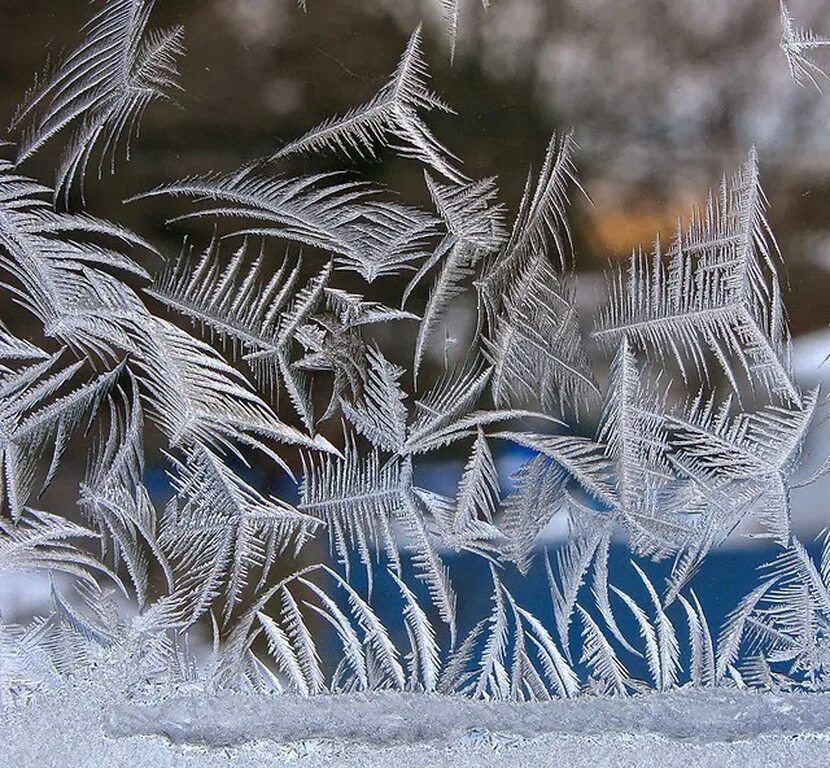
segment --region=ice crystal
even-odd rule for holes
[[[816,564],[791,532],[791,481],[821,402],[819,390],[803,392],[793,375],[780,254],[772,232],[755,148],[665,248],[658,240],[650,256],[636,250],[627,268],[611,270],[592,334],[611,370],[603,393],[579,324],[574,291],[575,250],[568,222],[572,197],[580,193],[575,134],[566,130],[550,138],[538,175],[531,171],[512,223],[494,178],[469,180],[424,121],[431,110],[451,111],[430,89],[420,28],[414,31],[393,75],[372,99],[236,171],[169,181],[130,200],[161,199],[181,226],[205,219],[223,230],[199,249],[186,242],[179,257],[150,275],[127,249],[156,250],[129,228],[67,209],[94,153],[109,157],[135,137],[144,108],[176,90],[183,29],[152,30],[150,0],[108,0],[84,29],[84,40],[30,96],[14,121],[24,129],[16,160],[0,159],[0,261],[3,293],[40,324],[29,337],[0,325],[0,569],[67,573],[84,589],[83,610],[53,587],[54,613],[24,626],[2,626],[0,698],[58,682],[102,652],[112,665],[141,660],[140,679],[194,680],[186,638],[209,622],[213,638],[208,684],[246,691],[290,691],[302,696],[381,689],[468,694],[475,699],[530,701],[675,688],[678,684],[825,688],[830,664],[830,544]],[[753,518],[782,549],[767,577],[732,609],[716,640],[691,581],[710,551]],[[431,209],[393,200],[387,192],[333,173],[291,176],[278,167],[285,157],[304,153],[376,159],[389,149],[421,164]],[[551,628],[519,603],[507,581],[532,569],[543,529],[557,516],[567,518],[568,540],[544,560],[553,618]],[[449,549],[487,563],[491,611],[471,628],[458,626],[459,595],[446,560]],[[434,366],[429,347],[453,318],[448,310],[469,289],[477,295],[476,333],[456,365]],[[798,28],[782,4],[783,48],[797,83],[821,74],[805,53],[826,42]],[[73,129],[53,190],[19,167],[64,128]],[[75,499],[35,501],[59,476],[67,488],[66,451],[86,436],[91,446]],[[431,488],[427,462],[445,458],[450,445],[465,457],[454,494]],[[622,534],[633,556],[634,589],[624,590],[608,575],[611,541]],[[493,451],[509,442],[531,453],[505,488]],[[147,487],[147,463],[167,466],[171,497],[161,511]],[[377,326],[417,323],[412,350],[383,344]],[[372,297],[381,277],[400,284],[392,306]],[[133,604],[129,619],[101,589],[112,582]],[[454,51],[459,3],[442,2]],[[378,581],[398,602],[397,617],[376,599]],[[660,362],[675,370],[679,399],[659,375]],[[669,561],[663,585],[647,572],[649,561]],[[433,284],[422,307],[416,290],[431,272]],[[590,432],[585,414],[601,407],[600,423]],[[632,619],[637,638],[623,632],[621,615]],[[356,560],[365,573],[366,588],[357,587]],[[73,520],[73,500],[87,524]]]

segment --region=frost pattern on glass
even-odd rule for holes
[[[68,574],[79,598],[52,586],[53,612],[22,626],[2,625],[0,700],[18,698],[72,676],[103,676],[114,689],[151,695],[191,685],[312,695],[382,689],[463,694],[475,699],[525,701],[670,690],[678,685],[818,689],[829,686],[830,538],[816,563],[791,532],[790,489],[802,449],[823,402],[818,390],[803,391],[793,377],[780,254],[769,224],[759,159],[754,148],[671,240],[608,272],[606,296],[590,332],[611,363],[605,392],[593,372],[576,309],[569,205],[579,187],[576,136],[568,129],[550,138],[538,173],[530,169],[520,206],[511,222],[494,178],[470,180],[423,120],[431,110],[452,111],[429,87],[420,29],[415,30],[390,80],[368,101],[235,172],[172,180],[130,200],[162,199],[178,222],[213,221],[219,233],[200,249],[189,244],[152,275],[139,262],[157,249],[129,229],[79,210],[71,192],[97,153],[101,164],[136,137],[143,110],[175,92],[184,30],[149,28],[152,1],[108,0],[87,25],[83,41],[31,95],[13,123],[22,127],[16,160],[0,159],[0,261],[3,293],[41,325],[29,339],[0,326],[0,569]],[[718,630],[711,626],[691,582],[710,551],[750,517],[782,550]],[[291,154],[373,159],[389,149],[422,166],[432,211],[397,201],[387,191],[337,174],[287,175],[279,165]],[[459,593],[446,563],[448,551],[463,551],[488,563],[490,609],[471,630],[458,634]],[[70,443],[83,434],[91,445],[75,501],[85,522],[39,507],[39,495],[62,474]],[[806,54],[828,42],[797,27],[782,4],[783,47],[796,83],[823,75]],[[505,582],[513,569],[526,576],[535,564],[547,573],[552,623],[522,607]],[[72,129],[53,188],[29,177],[21,165],[66,128]],[[448,497],[430,487],[422,468],[452,445],[466,454],[456,491]],[[478,321],[470,347],[450,355],[450,307],[468,290],[476,296]],[[374,338],[379,325],[418,324],[405,369]],[[608,577],[612,537],[624,534],[640,599]],[[147,485],[147,444],[167,467],[171,499],[158,510]],[[530,452],[506,488],[499,478],[493,449],[505,440]],[[539,535],[556,515],[567,518],[569,538],[556,552],[540,552]],[[375,280],[409,277],[393,307],[370,298]],[[290,500],[258,485],[254,465],[297,486]],[[209,660],[198,664],[187,643],[205,626],[213,639]],[[424,361],[444,333],[444,370],[437,377]],[[459,3],[442,2],[454,50]],[[381,587],[400,601],[396,619],[375,599]],[[586,434],[583,415],[594,406],[602,414],[594,434]],[[415,306],[416,287],[433,280],[424,307]],[[649,574],[650,562],[665,562],[665,578]],[[290,405],[290,419],[277,417],[279,398]],[[665,363],[675,373],[672,386],[658,371]],[[638,633],[627,637],[620,616]],[[335,664],[326,657],[334,637]]]
[[[812,60],[812,54],[817,49],[830,46],[830,38],[820,36],[811,30],[802,28],[797,25],[787,6],[781,1],[780,10],[781,27],[782,31],[780,46],[785,56],[793,82],[803,87],[810,83],[818,90],[821,90],[821,79],[827,77],[826,72]]]

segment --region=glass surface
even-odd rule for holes
[[[309,0],[304,12],[294,0],[179,0],[156,4],[153,26],[184,25],[186,51],[172,100],[149,105],[128,156],[117,150],[114,171],[95,154],[83,192],[88,213],[121,223],[152,243],[169,262],[184,248],[204,249],[212,238],[232,231],[226,221],[177,219],[190,203],[163,197],[130,199],[158,185],[206,173],[227,174],[270,155],[332,115],[341,115],[372,98],[387,81],[417,24],[423,23],[423,50],[434,91],[455,113],[430,112],[427,124],[472,180],[495,177],[509,230],[527,185],[540,170],[551,135],[575,131],[578,184],[570,186],[568,213],[574,249],[575,296],[586,352],[602,393],[609,385],[611,357],[592,339],[592,317],[606,298],[604,270],[623,265],[633,252],[666,246],[729,176],[756,151],[774,244],[792,342],[793,378],[805,394],[818,386],[821,410],[806,440],[800,466],[786,488],[793,531],[827,579],[819,533],[827,526],[830,474],[804,484],[827,459],[830,441],[825,401],[830,372],[830,97],[808,80],[794,84],[783,49],[780,9],[769,0],[493,0],[487,11],[475,0],[462,3],[454,55],[438,1],[424,0]],[[91,6],[64,0],[3,0],[0,7],[0,115],[9,119],[76,43]],[[713,633],[769,570],[757,570],[782,552],[760,517],[744,524],[707,557],[693,583]],[[424,208],[432,206],[422,164],[384,149],[373,159],[343,157],[334,151],[296,155],[256,169],[293,176],[336,172],[338,180],[371,182],[387,199]],[[423,379],[432,382],[464,361],[480,325],[475,290],[456,298],[424,354]],[[478,554],[443,546],[440,551],[455,581],[459,640],[487,616],[493,597],[490,565]],[[553,631],[554,620],[542,546],[555,553],[568,536],[567,516],[558,513],[544,529],[528,575],[506,567],[503,582],[517,601]],[[406,647],[398,584],[389,580],[386,560],[366,570],[354,552],[349,581],[374,607],[396,643]],[[0,609],[6,621],[22,621],[51,609],[50,578],[0,574]],[[79,521],[84,518],[74,506],[91,438],[83,435],[62,458],[61,471],[36,503]],[[469,440],[415,461],[415,483],[453,499],[471,451]],[[246,450],[227,461],[232,471],[262,492],[299,504],[297,485],[268,456]],[[725,398],[731,383],[718,365],[685,381],[670,352],[664,351],[665,370],[656,382],[674,408],[708,386]],[[816,30],[809,58],[830,72],[830,26],[829,0],[793,0],[790,10],[802,28]],[[145,485],[159,510],[173,495],[161,431],[148,426]],[[337,286],[396,308],[413,270],[367,283],[351,272],[337,273]],[[391,362],[410,370],[418,323],[399,323],[366,331]],[[616,535],[610,546],[610,582],[648,606],[649,594],[630,562],[629,539]],[[328,256],[314,247],[270,241],[262,253],[264,275],[304,252],[303,280],[318,271]],[[514,486],[514,474],[536,452],[496,438],[491,443],[503,497]],[[62,141],[54,141],[21,166],[27,174],[49,184],[61,159]],[[0,320],[16,333],[39,335],[39,325],[3,293]],[[599,397],[560,431],[594,437],[601,422],[603,400]],[[312,622],[327,664],[339,660],[336,633],[317,616]],[[423,584],[413,578],[413,588],[444,643],[449,635]],[[620,631],[633,641],[643,629],[635,614],[614,598]],[[343,448],[343,428],[339,414],[319,424],[320,435]],[[335,563],[323,534],[303,552],[307,560]],[[432,275],[416,287],[406,308],[421,313],[430,293]],[[273,408],[287,423],[302,427],[285,392]],[[671,557],[650,565],[649,578],[662,585],[674,563]],[[576,499],[594,511],[608,511],[583,486],[576,482]],[[648,659],[626,656],[632,677],[649,678]],[[193,642],[207,654],[211,626],[205,614]],[[685,654],[690,635],[676,601],[672,609]],[[743,379],[734,408],[758,406]],[[163,268],[162,262],[143,253],[140,263],[152,273]],[[156,306],[157,313],[197,332],[176,314]],[[298,452],[284,456],[292,471],[303,471]],[[271,579],[287,574],[294,567],[278,561]],[[74,187],[67,207],[80,210],[80,192]],[[823,654],[830,615],[817,633]],[[253,646],[263,658],[268,654],[264,634]],[[569,636],[579,642],[579,623],[574,619]],[[21,140],[14,126],[0,139]],[[577,648],[574,667],[586,672]],[[810,69],[821,87],[830,81]]]

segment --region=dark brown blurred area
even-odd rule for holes
[[[122,199],[167,180],[210,170],[225,171],[268,153],[331,114],[341,112],[370,97],[387,78],[415,25],[425,23],[425,50],[436,91],[456,109],[457,116],[436,115],[430,122],[438,136],[463,159],[469,176],[499,175],[502,199],[514,211],[530,165],[539,163],[551,131],[574,127],[583,149],[578,160],[584,186],[594,204],[576,198],[573,213],[580,271],[594,272],[640,243],[648,247],[658,231],[667,236],[681,217],[744,158],[753,142],[758,147],[773,227],[787,262],[791,289],[788,304],[794,334],[826,327],[829,321],[830,219],[830,96],[793,85],[781,50],[777,1],[763,0],[494,0],[486,14],[477,0],[467,0],[461,20],[459,47],[452,67],[437,0],[309,0],[305,15],[293,0],[161,0],[154,11],[154,25],[185,24],[187,50],[177,107],[156,103],[147,112],[129,163],[120,161],[116,177],[88,183],[88,205],[95,214],[121,220],[175,254],[185,230],[163,227],[169,201],[151,201],[123,206]],[[80,0],[4,0],[0,6],[0,115],[10,117],[45,60],[73,47],[94,6]],[[414,202],[426,202],[418,165],[388,157],[359,171]],[[830,1],[794,0],[789,7],[800,25],[830,34]],[[28,171],[48,181],[57,156],[46,152],[26,165]],[[290,172],[344,166],[336,157],[320,165],[302,159],[284,167]],[[816,61],[830,69],[830,56],[819,50]]]

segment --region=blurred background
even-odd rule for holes
[[[825,270],[830,253],[827,235],[830,156],[830,100],[813,89],[793,86],[779,44],[780,32],[777,0],[493,0],[487,13],[476,0],[463,0],[456,60],[452,67],[437,0],[309,0],[304,14],[293,0],[166,0],[156,4],[154,24],[184,23],[188,56],[183,60],[179,110],[157,105],[147,112],[133,156],[89,203],[103,212],[120,214],[119,199],[162,180],[211,169],[226,170],[271,151],[324,118],[354,106],[372,95],[386,81],[416,24],[425,22],[425,52],[437,92],[456,109],[458,116],[434,116],[433,129],[462,159],[471,178],[498,174],[503,200],[514,210],[529,165],[539,163],[551,131],[574,126],[582,149],[578,162],[593,207],[578,199],[574,213],[581,270],[594,270],[640,243],[649,244],[657,231],[671,232],[678,216],[744,158],[751,144],[758,145],[774,228],[792,273],[791,319],[797,334],[822,325],[827,284],[803,278],[816,265]],[[5,33],[0,59],[0,113],[10,118],[44,63],[74,45],[92,7],[82,0],[4,0],[0,5],[0,27]],[[423,193],[420,172],[412,163],[386,158],[369,170],[374,179],[410,197]],[[830,36],[830,1],[793,0],[789,8],[799,24]],[[151,232],[162,223],[146,208],[142,231]],[[816,61],[830,69],[830,52],[818,50]],[[44,154],[40,164],[51,174],[51,158]]]
[[[123,207],[120,200],[161,182],[208,170],[225,171],[269,153],[323,119],[365,101],[386,81],[416,24],[425,23],[425,50],[435,89],[459,114],[434,114],[429,122],[440,139],[461,158],[470,178],[498,175],[502,201],[514,212],[529,168],[539,165],[551,131],[574,127],[582,149],[577,159],[583,185],[594,205],[577,195],[572,213],[585,301],[595,292],[597,271],[641,244],[648,247],[658,232],[668,238],[679,219],[744,158],[752,143],[758,147],[772,225],[786,261],[791,291],[787,300],[794,335],[802,336],[825,329],[830,318],[830,215],[830,97],[792,83],[781,49],[777,0],[494,0],[486,13],[477,0],[462,0],[457,54],[452,67],[438,0],[308,0],[305,14],[294,0],[168,0],[156,3],[154,25],[185,24],[187,50],[176,107],[156,104],[147,113],[130,163],[120,163],[116,177],[88,185],[89,207],[97,214],[122,220],[176,253],[183,231],[164,226],[166,200]],[[10,118],[46,62],[75,45],[92,8],[81,0],[2,0],[0,26],[5,32],[0,58],[0,115]],[[354,169],[414,202],[427,200],[418,164],[386,155],[380,162]],[[793,0],[789,7],[798,24],[830,36],[829,0]],[[26,167],[45,181],[53,175],[55,155],[45,151]],[[830,49],[817,51],[816,62],[830,69]],[[308,160],[285,164],[288,172],[306,170]],[[342,168],[343,161],[329,156],[327,169]]]
[[[824,325],[829,251],[827,206],[830,189],[830,100],[812,88],[794,87],[779,45],[780,32],[777,0],[494,0],[486,13],[477,0],[463,0],[456,60],[452,67],[437,0],[309,0],[304,14],[293,0],[167,0],[156,3],[154,25],[185,24],[187,45],[177,109],[157,104],[146,114],[132,160],[102,186],[90,185],[90,206],[103,214],[123,216],[120,199],[161,181],[208,169],[227,170],[272,151],[329,115],[348,109],[370,97],[386,81],[416,24],[425,22],[425,51],[436,91],[457,110],[457,116],[435,115],[431,122],[437,135],[462,158],[471,178],[498,175],[503,201],[514,211],[529,165],[539,163],[551,131],[574,126],[582,149],[578,162],[584,186],[595,205],[577,199],[574,212],[581,270],[588,272],[674,228],[675,220],[743,159],[753,142],[758,147],[774,228],[789,266],[792,288],[790,307],[794,332],[802,333]],[[79,29],[95,7],[81,0],[2,0],[0,14],[5,43],[0,53],[0,113],[10,119],[37,71],[79,41]],[[409,198],[423,196],[421,173],[415,164],[388,157],[362,172]],[[830,36],[830,1],[793,0],[789,8],[799,24]],[[142,232],[177,241],[148,206],[136,210]],[[51,175],[52,159],[47,153],[29,169]],[[818,50],[816,61],[830,69],[830,52]]]
[[[366,101],[387,80],[416,24],[424,22],[426,56],[436,92],[458,112],[428,119],[438,138],[460,157],[470,178],[498,175],[501,198],[513,216],[530,167],[538,168],[551,133],[573,127],[582,148],[577,158],[582,184],[593,202],[575,196],[571,216],[577,248],[578,299],[584,319],[602,296],[601,270],[639,245],[648,248],[658,233],[667,240],[682,217],[745,158],[750,146],[757,145],[771,224],[786,262],[789,290],[786,298],[795,344],[796,376],[804,387],[829,380],[830,325],[830,95],[793,85],[780,44],[778,0],[492,0],[486,13],[478,0],[463,0],[457,51],[453,65],[438,0],[308,0],[305,14],[294,0],[158,0],[154,25],[185,24],[187,49],[176,106],[156,104],[147,111],[129,163],[120,162],[116,176],[88,184],[88,207],[94,214],[123,221],[174,257],[187,230],[164,225],[170,201],[154,200],[124,206],[122,200],[162,182],[210,170],[227,171],[269,153],[327,117]],[[44,62],[75,46],[91,8],[84,0],[0,0],[0,115],[10,119]],[[355,172],[397,192],[407,203],[428,204],[419,165],[386,154],[380,162],[353,167]],[[825,482],[794,494],[795,523],[805,535],[821,529],[827,516]],[[830,36],[830,0],[791,0],[790,10],[799,25]],[[830,442],[826,424],[813,436],[806,468],[819,464]],[[44,151],[25,170],[48,182],[57,157]],[[372,297],[397,305],[401,282],[380,283]],[[448,319],[457,327],[472,327],[472,305],[461,302]],[[519,454],[499,457],[504,476],[524,458]],[[285,164],[290,173],[319,168],[302,158]],[[408,365],[412,339],[401,337],[399,362]],[[817,51],[815,61],[830,71],[830,48]],[[447,478],[457,477],[461,456],[445,469]],[[330,157],[322,169],[342,168],[344,161]],[[2,600],[7,615],[12,594],[24,594],[12,588]],[[422,306],[430,280],[412,304]],[[442,350],[434,349],[432,364],[439,367]],[[434,466],[437,485],[444,467]]]

